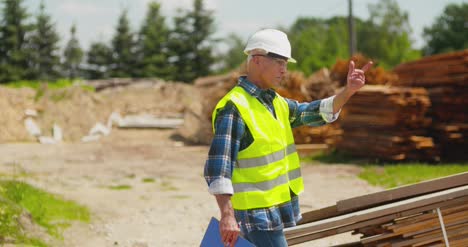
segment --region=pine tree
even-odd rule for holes
[[[136,61],[135,46],[134,36],[130,29],[130,26],[126,10],[124,10],[119,19],[115,34],[112,40],[112,54],[111,77],[131,77],[136,74],[134,70]]]
[[[193,69],[192,60],[194,57],[194,50],[192,50],[190,43],[189,19],[184,16],[175,16],[174,19],[174,26],[173,30],[171,30],[168,47],[169,49],[169,62],[173,69],[173,73],[171,73],[169,79],[177,81],[181,81],[188,82],[192,80],[196,77],[195,71]]]
[[[5,0],[1,2],[4,4],[1,15],[0,28],[0,82],[17,81],[15,80],[25,79],[26,71],[28,67],[27,46],[27,33],[31,30],[31,26],[26,23],[29,15],[23,6],[23,0]]]
[[[169,30],[165,22],[165,18],[160,13],[160,4],[156,2],[150,2],[148,6],[149,8],[139,34],[138,41],[138,62],[139,66],[137,77],[159,77],[167,80],[171,72],[171,68],[168,63],[167,59],[168,55],[167,48],[168,43]]]
[[[196,74],[194,75],[197,77],[201,76],[205,76],[209,74],[211,65],[214,63],[214,59],[212,49],[212,42],[211,37],[214,32],[214,20],[212,12],[205,9],[203,4],[203,0],[194,0],[194,9],[189,15],[192,19],[193,23],[192,46],[194,50],[193,67]]]
[[[173,79],[182,81],[189,82],[198,77],[210,74],[210,68],[214,61],[212,48],[214,40],[212,38],[214,31],[214,20],[212,12],[205,9],[203,5],[203,0],[194,0],[193,10],[189,11],[183,15],[174,17],[175,27],[171,34],[169,48],[172,52],[170,60],[176,69]]]
[[[59,76],[60,63],[59,48],[58,44],[59,40],[59,36],[55,29],[55,24],[51,22],[51,18],[45,11],[45,7],[43,2],[41,2],[39,15],[36,18],[35,29],[32,35],[30,42],[31,53],[29,79],[47,80],[48,81],[57,79]]]
[[[88,52],[87,53],[87,67],[86,71],[87,76],[86,77],[90,79],[99,79],[108,78],[110,75],[110,70],[112,51],[105,43],[99,42],[92,43]]]
[[[230,33],[225,40],[229,48],[222,56],[220,60],[220,68],[217,70],[220,72],[227,72],[231,70],[237,69],[244,61],[246,61],[247,56],[243,52],[245,45],[244,40],[235,33]]]
[[[83,57],[83,52],[76,37],[76,26],[72,25],[70,32],[71,36],[65,48],[64,53],[64,61],[63,66],[65,75],[69,78],[73,79],[79,76],[80,72],[80,65],[82,61]]]

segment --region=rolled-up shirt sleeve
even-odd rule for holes
[[[335,96],[332,96],[321,100],[320,106],[319,110],[322,117],[327,123],[329,123],[333,122],[338,119],[341,109],[337,112],[338,113],[333,114],[333,103]]]
[[[333,102],[335,95],[327,98],[310,102],[306,102],[300,103],[296,100],[286,99],[288,103],[289,108],[290,112],[290,123],[293,128],[305,125],[308,126],[320,126],[335,121],[338,117],[341,110],[333,115]]]
[[[204,177],[209,187],[208,190],[212,195],[221,194],[232,194],[234,193],[231,179],[233,167],[236,160],[240,145],[240,139],[245,131],[245,124],[236,108],[232,102],[228,102],[225,107],[218,112],[215,122],[215,131],[212,143],[211,144],[204,170]]]

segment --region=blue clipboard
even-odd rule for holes
[[[204,236],[200,245],[200,247],[224,247],[224,245],[221,240],[221,236],[219,230],[219,222],[216,218],[212,217],[209,224]],[[236,243],[234,247],[255,247],[255,245],[254,245],[245,239],[240,236],[239,236]]]

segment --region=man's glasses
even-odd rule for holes
[[[287,60],[281,59],[282,58],[277,58],[266,55],[260,54],[255,54],[257,55],[252,55],[252,57],[257,56],[266,57],[274,61],[277,65],[286,67],[287,65]]]

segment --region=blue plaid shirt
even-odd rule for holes
[[[224,108],[220,109],[215,120],[216,129],[205,166],[204,173],[205,178],[209,186],[209,192],[214,195],[219,194],[234,194],[231,179],[233,166],[237,158],[238,152],[246,148],[253,142],[253,138],[249,130],[232,101],[227,103]],[[241,231],[245,233],[255,230],[279,230],[285,227],[295,226],[297,222],[301,219],[298,196],[292,193],[292,199],[282,204],[266,208],[247,210],[235,210],[235,216],[237,221],[241,222]],[[290,112],[289,118],[292,128],[304,125],[313,126],[320,126],[337,119],[339,112],[333,115],[333,100],[334,96],[326,99],[318,100],[308,103],[298,103],[296,100],[286,99]],[[276,96],[275,90],[271,89],[263,90],[252,83],[248,81],[246,77],[239,77],[238,85],[244,89],[250,94],[256,98],[276,117],[275,110],[273,106],[273,100]]]

